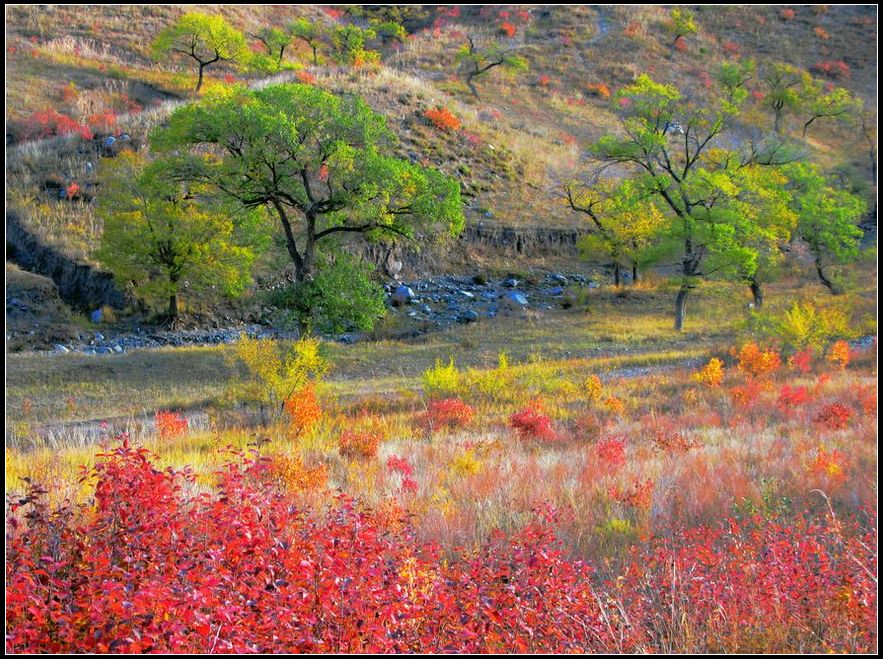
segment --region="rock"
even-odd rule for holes
[[[564,291],[564,287],[556,287],[546,291],[547,294],[551,296],[559,296],[563,295]]]
[[[105,339],[104,335],[100,333],[96,333],[93,338],[97,341],[102,341]]]
[[[102,323],[103,318],[103,314],[102,309],[99,308],[90,313],[90,319],[93,323],[98,324]]]
[[[460,294],[469,299],[474,299],[475,295],[471,292],[467,291],[460,291]]]
[[[118,344],[117,344],[113,346],[113,351],[116,353],[123,353],[124,349]]]
[[[479,318],[479,314],[473,310],[467,310],[461,314],[458,318],[459,322],[465,323],[476,322]]]
[[[520,311],[527,307],[529,303],[526,297],[521,293],[517,291],[513,291],[508,293],[503,297],[502,306],[506,311]]]
[[[63,345],[57,343],[54,347],[55,351],[64,354],[71,352],[68,348]]]
[[[394,291],[392,295],[392,302],[394,306],[403,306],[411,302],[415,297],[414,291],[410,288],[401,284]]]
[[[513,277],[514,278],[510,278],[506,279],[503,283],[503,286],[507,288],[513,288],[513,289],[517,287],[520,281]]]
[[[105,148],[109,148],[113,146],[116,142],[116,138],[112,136],[109,136],[104,139],[103,143],[102,143]]]
[[[421,311],[426,314],[431,314],[432,310],[428,305],[424,304],[420,306]]]
[[[561,274],[557,273],[549,274],[549,279],[558,283],[564,284],[568,283],[568,278]]]

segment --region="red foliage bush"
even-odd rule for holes
[[[626,460],[625,451],[625,443],[624,438],[612,437],[595,443],[594,451],[597,459],[608,471],[616,471],[620,468],[625,465]]]
[[[467,426],[473,420],[475,412],[473,408],[458,398],[449,398],[440,400],[433,400],[429,402],[426,412],[418,417],[415,422],[417,426],[428,432],[443,429],[451,430]]]
[[[24,134],[24,139],[41,139],[59,135],[76,134],[85,139],[91,139],[93,135],[88,126],[79,123],[73,119],[53,109],[36,111],[25,121]]]
[[[846,428],[853,413],[852,409],[839,403],[833,403],[823,408],[814,419],[815,423],[822,425],[831,430],[837,430]]]
[[[803,386],[790,387],[787,383],[781,387],[777,401],[777,405],[782,413],[789,417],[797,414],[801,408],[811,401],[812,397],[807,387]]]
[[[219,470],[217,491],[196,491],[191,473],[155,469],[149,453],[124,445],[105,453],[84,480],[95,481],[94,504],[50,510],[39,487],[9,501],[6,547],[6,652],[15,653],[58,652],[265,653],[383,652],[387,653],[570,652],[746,651],[873,652],[876,646],[876,516],[870,511],[870,531],[851,523],[800,517],[788,523],[759,518],[674,533],[636,550],[622,572],[600,576],[586,563],[566,558],[549,527],[537,521],[511,536],[498,531],[476,550],[460,549],[442,560],[441,548],[418,541],[407,522],[363,509],[341,496],[335,507],[322,514],[305,514],[268,476],[268,459],[239,457]]]
[[[509,38],[514,37],[517,31],[517,27],[505,20],[499,27],[500,33]]]
[[[186,433],[188,426],[188,420],[180,415],[179,413],[166,411],[156,411],[155,416],[155,422],[158,434],[163,439],[168,439],[181,436]]]
[[[812,66],[812,70],[820,74],[836,79],[851,78],[851,69],[847,63],[841,60],[835,61],[824,60],[818,62]]]
[[[527,407],[511,416],[509,420],[510,426],[516,429],[520,438],[525,439],[533,439],[545,441],[554,441],[559,438],[552,427],[551,418],[545,412],[541,401],[533,401]]]

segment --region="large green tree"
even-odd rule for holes
[[[841,288],[830,271],[832,267],[853,261],[858,255],[863,233],[858,224],[868,208],[861,197],[834,186],[820,173],[817,166],[807,163],[793,163],[787,169],[793,194],[792,207],[797,217],[796,235],[808,246],[819,280],[832,294],[838,294]]]
[[[757,240],[777,242],[782,238],[779,230],[766,230],[753,206],[762,187],[753,165],[774,166],[767,150],[740,151],[729,147],[727,136],[732,130],[747,94],[744,85],[753,72],[751,62],[724,65],[719,72],[717,90],[701,101],[690,99],[673,86],[659,83],[644,75],[619,92],[615,101],[621,117],[620,134],[605,136],[592,145],[591,152],[604,163],[624,167],[654,194],[668,217],[666,239],[677,243],[680,256],[680,284],[675,302],[675,330],[683,330],[688,296],[702,279],[710,277],[741,279],[753,276],[758,269],[759,251]]]
[[[243,33],[228,24],[222,16],[192,12],[184,14],[175,24],[163,29],[152,44],[154,59],[162,59],[172,56],[190,58],[196,63],[198,74],[196,93],[202,88],[205,68],[219,62],[241,65],[248,57],[248,51]]]
[[[649,266],[659,254],[661,245],[658,238],[664,229],[665,218],[657,207],[654,194],[636,179],[629,179],[621,182],[599,181],[589,183],[570,181],[564,185],[565,198],[570,208],[583,214],[589,221],[590,231],[580,240],[579,249],[584,256],[592,258],[609,258],[612,266],[615,286],[620,286],[624,269],[631,269],[633,285],[638,281],[639,268]]]
[[[250,273],[255,251],[253,247],[245,244],[255,237],[246,235],[255,218],[242,216],[238,227],[229,211],[200,196],[204,191],[199,185],[183,185],[178,178],[176,165],[169,161],[147,162],[143,156],[127,151],[101,165],[101,184],[97,214],[104,226],[98,257],[120,281],[134,284],[137,295],[153,303],[165,303],[168,320],[174,323],[178,315],[179,298],[186,289],[188,294],[216,290],[230,296],[240,295],[251,280]]]
[[[286,247],[295,268],[295,281],[304,282],[314,278],[318,244],[346,234],[372,239],[415,239],[434,231],[457,235],[464,225],[459,182],[441,173],[387,154],[393,138],[384,119],[357,96],[338,96],[309,85],[281,84],[254,91],[239,87],[224,89],[200,102],[176,109],[166,125],[152,133],[152,144],[158,151],[187,153],[189,159],[182,175],[213,187],[244,209],[265,209],[283,235]]]

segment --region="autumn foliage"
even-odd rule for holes
[[[448,108],[438,107],[429,109],[424,112],[424,116],[430,121],[433,126],[440,130],[453,132],[458,131],[461,127],[461,122]]]
[[[745,651],[759,646],[771,651],[799,647],[814,651],[869,652],[876,647],[876,532],[834,519],[798,518],[788,525],[764,519],[735,520],[674,534],[637,549],[619,574],[603,575],[582,561],[568,559],[542,517],[514,534],[495,533],[485,544],[442,561],[439,547],[417,540],[408,523],[361,509],[357,503],[340,497],[330,512],[312,515],[297,508],[283,489],[271,485],[269,459],[236,455],[217,474],[217,491],[195,493],[188,472],[156,469],[147,450],[124,445],[104,453],[83,480],[94,485],[94,505],[50,509],[37,487],[7,506],[7,652],[630,652],[679,647],[700,651]],[[638,481],[618,498],[641,510],[649,507],[654,483]]]

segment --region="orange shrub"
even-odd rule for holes
[[[781,358],[778,352],[772,349],[763,350],[755,343],[751,342],[744,345],[736,354],[739,363],[738,368],[752,377],[758,378],[770,375],[778,370],[781,365]]]
[[[587,85],[587,90],[590,95],[595,96],[602,98],[608,98],[611,96],[611,92],[609,88],[606,84],[602,83],[591,83]]]
[[[850,361],[852,356],[852,351],[848,343],[843,340],[839,340],[832,345],[828,352],[826,359],[833,364],[837,365],[842,369],[846,368]]]
[[[308,468],[300,457],[296,455],[281,454],[272,457],[268,467],[269,473],[289,491],[298,492],[320,490],[327,486],[328,474],[327,466],[323,464],[313,468]]]
[[[457,117],[446,108],[436,107],[425,111],[424,115],[437,129],[445,131],[458,131],[461,127],[461,122]]]
[[[310,433],[323,415],[316,395],[314,386],[310,384],[295,392],[284,404],[284,409],[290,419],[290,426],[294,436],[301,436]]]

